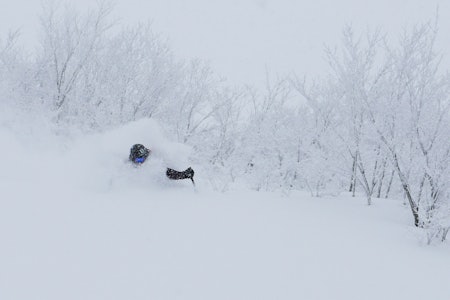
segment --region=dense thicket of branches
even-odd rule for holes
[[[415,225],[426,229],[429,242],[436,238],[444,240],[450,227],[450,76],[441,68],[441,57],[435,52],[436,26],[429,24],[420,25],[403,34],[397,44],[388,43],[380,32],[370,32],[363,36],[356,36],[350,28],[344,28],[341,48],[326,51],[331,71],[322,79],[311,82],[294,77],[272,79],[268,73],[265,90],[229,86],[202,61],[184,61],[174,57],[169,46],[161,36],[153,32],[150,24],[121,29],[110,20],[111,7],[101,3],[96,10],[82,15],[57,6],[45,7],[41,19],[41,43],[35,55],[27,57],[16,44],[19,34],[13,33],[0,41],[0,97],[4,107],[13,107],[49,118],[60,131],[75,128],[85,131],[98,131],[142,118],[153,118],[159,121],[171,137],[194,148],[194,160],[203,165],[205,172],[211,172],[211,184],[222,190],[233,184],[245,184],[257,190],[275,190],[308,189],[314,196],[345,191],[364,193],[370,206],[376,197],[403,196],[411,210]]]

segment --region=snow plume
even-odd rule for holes
[[[103,133],[97,133],[67,136],[59,136],[50,130],[45,130],[45,127],[28,124],[19,127],[16,123],[13,128],[4,125],[0,126],[0,137],[3,145],[0,149],[3,167],[0,172],[1,178],[6,181],[13,180],[22,180],[45,186],[50,190],[92,190],[100,192],[115,189],[125,189],[132,186],[140,188],[160,188],[171,184],[165,176],[166,167],[182,170],[190,166],[189,160],[190,148],[182,144],[170,141],[166,138],[157,122],[149,119],[143,119]],[[146,163],[141,166],[137,167],[129,163],[128,157],[131,146],[136,143],[140,143],[152,150],[151,154]],[[38,132],[30,128],[39,128]],[[177,186],[187,186],[181,183]]]
[[[76,138],[68,147],[67,151],[62,159],[66,162],[79,183],[86,184],[93,188],[97,187],[112,188],[126,187],[128,185],[136,185],[141,188],[151,187],[156,188],[170,184],[165,175],[166,168],[170,167],[181,171],[190,166],[189,159],[190,147],[170,141],[166,138],[157,122],[149,119],[143,119],[104,133],[97,133]],[[151,150],[151,154],[145,163],[137,167],[129,163],[128,158],[131,146],[138,143],[142,144]]]

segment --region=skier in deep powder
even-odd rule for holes
[[[131,147],[130,152],[129,159],[133,164],[138,165],[143,164],[149,156],[152,151],[141,144],[136,144]],[[169,179],[176,180],[186,179],[190,179],[195,186],[194,178],[193,180],[194,174],[194,170],[190,167],[183,171],[179,171],[169,168],[166,169],[166,175]]]

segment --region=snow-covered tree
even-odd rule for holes
[[[55,111],[57,120],[61,121],[65,118],[70,118],[72,111],[84,103],[76,102],[76,97],[82,73],[91,62],[96,52],[101,46],[107,30],[112,26],[109,16],[113,7],[106,2],[99,2],[97,9],[84,14],[77,13],[70,7],[61,8],[53,3],[44,6],[44,11],[41,17],[42,33],[40,60],[39,65],[43,70],[38,70],[41,80],[41,84],[48,94],[51,109]]]
[[[411,33],[405,33],[401,38],[398,48],[388,48],[388,56],[383,84],[378,97],[365,103],[370,112],[370,117],[381,140],[391,156],[392,161],[398,175],[413,215],[415,225],[426,228],[429,242],[437,235],[446,236],[447,228],[441,226],[437,220],[437,214],[442,218],[442,213],[448,206],[447,190],[449,187],[448,183],[450,146],[450,134],[448,130],[450,123],[450,77],[440,70],[440,57],[435,51],[436,28],[430,24],[425,24],[414,28]]]

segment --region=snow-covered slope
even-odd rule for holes
[[[373,207],[367,207],[364,200],[347,196],[314,198],[302,193],[283,195],[245,191],[235,191],[223,194],[211,191],[201,173],[196,174],[199,190],[195,192],[189,182],[170,182],[163,176],[165,165],[180,169],[188,166],[189,149],[166,140],[161,130],[152,121],[141,121],[108,133],[62,141],[49,135],[38,139],[35,135],[20,134],[3,126],[0,131],[1,146],[0,193],[0,300],[63,299],[271,299],[450,299],[450,245],[422,246],[412,225],[409,212],[399,200],[376,200]],[[148,145],[153,151],[152,159],[140,168],[131,167],[126,161],[130,145],[138,142]]]

